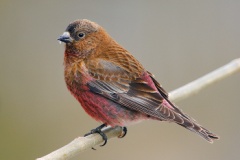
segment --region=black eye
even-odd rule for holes
[[[77,34],[79,35],[78,36],[81,38],[82,38],[86,35],[85,34],[81,32]]]

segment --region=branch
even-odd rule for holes
[[[178,101],[188,97],[191,95],[195,94],[206,87],[235,73],[240,71],[240,58],[236,59],[229,63],[221,67],[214,71],[209,73],[202,77],[183,86],[171,92],[170,91],[169,98],[173,101]],[[74,140],[65,146],[41,158],[36,159],[39,160],[69,160],[74,157],[81,152],[91,148],[102,143],[103,143],[103,141],[102,137],[98,134],[93,134],[86,137],[79,137]],[[106,135],[108,139],[120,136],[122,133],[122,128],[120,127],[110,128],[112,127],[107,127],[103,129],[103,131]]]
[[[36,159],[38,160],[69,160],[78,155],[79,153],[91,148],[102,143],[103,143],[103,141],[102,137],[98,134],[91,134],[91,135],[84,137],[79,137],[75,139],[71,142],[65,146],[41,158]],[[120,127],[110,128],[112,127],[107,127],[102,130],[106,135],[108,137],[108,141],[111,138],[117,137],[122,134],[122,128]]]
[[[197,93],[203,89],[214,83],[223,79],[235,73],[240,71],[240,58],[238,58],[223,66],[207,74],[202,77],[187,84],[175,90],[170,92],[169,97],[169,99],[176,102],[186,98]]]

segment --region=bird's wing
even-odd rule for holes
[[[168,99],[168,94],[154,78],[152,74],[143,70],[140,72],[136,69],[138,65],[132,64],[133,68],[128,68],[126,69],[121,66],[118,66],[116,63],[101,59],[102,60],[96,60],[96,59],[92,62],[88,61],[91,65],[86,64],[90,75],[94,78],[87,84],[92,92],[99,94],[111,100],[128,108],[145,114],[158,119],[166,121],[174,122],[198,134],[207,140],[207,141],[212,142],[212,139],[218,139],[218,136],[212,133],[198,124],[190,117],[185,114],[172,103]],[[137,70],[131,74],[134,69]]]
[[[163,105],[164,96],[162,96],[154,85],[154,83],[148,73],[143,70],[138,74],[139,70],[137,70],[132,73],[131,71],[137,68],[134,63],[131,64],[133,67],[128,70],[121,67],[116,63],[101,59],[96,59],[91,62],[89,60],[86,66],[88,68],[89,74],[95,79],[87,83],[89,87],[92,92],[93,92],[101,95],[113,101],[126,107],[143,113],[161,120],[174,121],[180,123],[184,122],[181,115],[171,107],[166,106],[168,105]]]
[[[128,108],[145,114],[156,118],[160,120],[174,122],[198,134],[208,141],[212,143],[212,139],[218,139],[218,136],[212,133],[198,124],[190,117],[185,114],[172,103],[168,99],[167,93],[161,86],[153,77],[150,73],[145,71],[142,76],[136,78],[137,74],[130,74],[130,72],[111,62],[103,60],[99,61],[94,60],[95,65],[92,70],[88,65],[88,68],[90,74],[94,79],[87,84],[92,92],[99,94],[111,100]]]
[[[168,99],[168,95],[167,90],[166,92],[164,88],[162,88],[162,87],[156,79],[155,79],[153,74],[148,71],[147,73],[148,73],[156,87],[162,96],[166,99]]]
[[[176,105],[171,102],[168,98],[168,94],[164,89],[158,82],[154,77],[154,75],[149,72],[148,73],[156,87],[159,92],[164,98],[171,106],[172,107],[174,108],[175,112],[179,113],[180,114],[189,120],[194,121],[196,121],[190,117],[186,114],[181,111],[177,106],[176,108]]]

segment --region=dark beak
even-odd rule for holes
[[[57,40],[61,41],[59,42],[69,43],[73,41],[73,40],[70,35],[69,32],[64,32],[63,35],[60,36]]]

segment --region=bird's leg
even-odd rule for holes
[[[103,138],[104,142],[102,145],[99,146],[103,146],[106,145],[108,137],[107,139],[107,137],[105,133],[100,130],[108,125],[104,124],[103,124],[97,127],[98,128],[93,129],[88,133],[83,136],[85,137],[91,134],[97,133]],[[95,150],[97,149],[93,148],[91,149]]]
[[[118,136],[118,138],[122,138],[126,136],[127,132],[127,128],[126,127],[122,127],[122,131],[123,131],[121,135]]]

